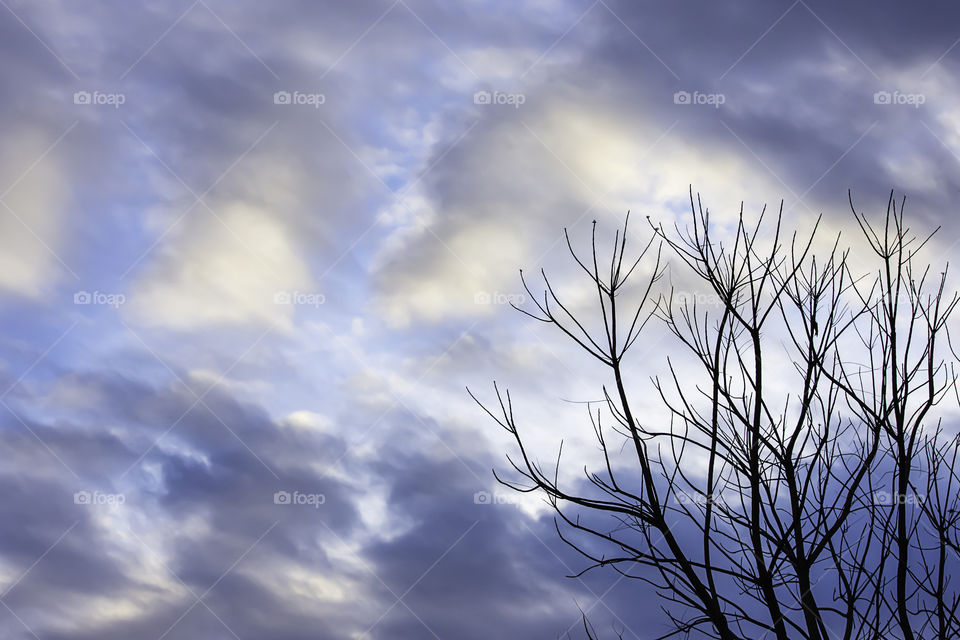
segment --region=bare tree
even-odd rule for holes
[[[902,205],[890,197],[882,223],[874,225],[849,202],[876,271],[854,275],[849,250],[841,250],[839,236],[818,255],[813,246],[821,220],[804,239],[783,230],[783,208],[766,223],[766,210],[749,226],[742,208],[725,241],[717,239],[718,227],[691,190],[692,227],[667,229],[651,224],[651,237],[635,259],[626,260],[630,218],[616,234],[609,261],[600,259],[595,222],[588,254],[578,252],[565,231],[569,252],[596,292],[599,333],[562,301],[544,271],[544,294],[536,296],[520,272],[534,307],[519,311],[556,328],[610,371],[602,402],[587,411],[605,461],[578,483],[561,482],[559,452],[552,468],[541,465],[524,436],[509,393],[496,388],[496,408],[477,403],[515,439],[518,455],[507,456],[519,479],[496,479],[515,490],[540,492],[555,510],[558,536],[588,560],[582,573],[604,567],[654,587],[670,627],[662,637],[816,639],[945,638],[960,635],[960,592],[950,579],[958,565],[960,507],[956,426],[942,424],[937,406],[957,388],[947,323],[959,300],[947,291],[946,269],[936,277],[915,258],[930,237],[916,238],[905,225]],[[670,356],[651,383],[669,419],[641,419],[626,382],[628,356],[650,322],[662,322],[699,373]],[[663,286],[667,255],[712,294],[715,305],[705,305]],[[651,263],[638,287],[630,279],[646,259]],[[625,303],[627,289],[633,287],[634,304]],[[596,635],[584,618],[587,636]]]

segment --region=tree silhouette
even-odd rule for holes
[[[691,189],[692,228],[650,226],[651,237],[635,259],[626,259],[630,216],[616,235],[609,262],[599,256],[595,221],[589,253],[578,253],[565,230],[569,252],[595,292],[601,331],[594,331],[563,302],[543,270],[543,296],[534,295],[522,271],[521,280],[533,304],[520,312],[555,327],[608,370],[603,400],[587,412],[605,461],[578,483],[561,482],[561,454],[552,468],[541,465],[525,436],[509,393],[494,385],[497,403],[492,408],[473,398],[515,440],[518,455],[507,456],[519,478],[497,480],[515,490],[538,492],[553,506],[559,537],[588,560],[582,573],[603,567],[654,586],[670,628],[662,637],[812,639],[948,638],[960,635],[960,593],[951,578],[958,566],[960,506],[956,426],[942,424],[944,398],[956,397],[957,381],[947,323],[959,300],[947,290],[947,270],[935,275],[916,258],[930,237],[915,237],[906,225],[903,206],[891,193],[883,221],[875,225],[849,204],[868,249],[856,256],[871,261],[868,273],[855,273],[849,250],[841,250],[839,235],[822,253],[814,248],[821,219],[808,236],[785,232],[782,202],[775,219],[748,225],[742,207],[734,227],[718,228]],[[650,322],[661,322],[699,371],[694,376],[670,356],[651,383],[668,419],[640,417],[625,378],[625,363]],[[662,281],[668,266],[684,270],[714,296],[715,306],[680,297]],[[638,286],[630,276],[647,273]],[[584,617],[587,636],[597,637]]]

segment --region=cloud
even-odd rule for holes
[[[53,286],[70,270],[61,263],[60,252],[66,251],[61,232],[65,210],[69,202],[69,194],[62,179],[64,168],[59,160],[60,154],[56,148],[57,136],[29,124],[21,123],[20,127],[10,130],[5,137],[0,153],[0,237],[0,289],[30,297],[37,297],[51,292]]]
[[[582,250],[596,218],[603,244],[630,208],[636,247],[648,236],[645,215],[665,224],[686,219],[688,184],[701,192],[717,224],[785,198],[790,222],[802,226],[824,210],[826,233],[850,227],[844,199],[849,186],[867,211],[883,205],[890,186],[909,189],[912,209],[922,224],[951,226],[957,161],[954,9],[923,10],[887,1],[879,5],[688,3],[462,2],[376,0],[331,8],[309,1],[272,6],[249,2],[139,7],[129,3],[11,3],[0,23],[1,190],[23,177],[3,198],[33,232],[0,207],[0,288],[5,292],[2,378],[0,491],[1,578],[10,591],[3,601],[40,637],[64,640],[143,637],[230,638],[236,635],[282,639],[370,637],[557,637],[577,621],[575,600],[598,620],[652,630],[663,622],[627,581],[597,604],[610,582],[599,576],[580,582],[562,577],[583,565],[558,541],[543,504],[475,504],[474,493],[495,489],[489,471],[512,445],[464,394],[495,377],[510,385],[535,449],[551,460],[560,437],[588,463],[595,451],[579,402],[598,398],[602,372],[580,361],[556,334],[512,312],[507,302],[529,303],[516,275],[545,267],[573,311],[591,310],[593,302],[566,255],[563,226]],[[646,403],[648,375],[669,351],[654,331],[630,374],[632,387]],[[75,289],[124,292],[128,303],[118,310],[70,304]],[[78,90],[121,91],[127,100],[119,110],[72,103]],[[878,90],[924,93],[920,109],[873,103]],[[73,502],[77,490],[126,497],[121,507],[88,508]],[[274,104],[276,91],[321,92],[322,106]],[[272,498],[281,491],[324,495],[323,505],[277,505]],[[674,103],[677,91],[725,96],[721,106]],[[13,616],[0,616],[0,636],[26,639],[31,633]],[[322,304],[276,304],[276,294],[324,295]],[[474,104],[479,90],[514,96],[512,104]],[[671,274],[677,290],[699,293],[678,271]],[[73,122],[78,124],[39,163],[29,167]]]
[[[216,389],[197,407],[179,385],[152,387],[89,372],[82,382],[100,398],[88,422],[47,424],[22,413],[34,434],[15,429],[7,416],[0,438],[8,459],[0,483],[9,499],[3,503],[0,541],[6,550],[2,574],[16,583],[4,600],[39,635],[73,640],[141,635],[183,637],[230,635],[224,627],[293,640],[321,629],[327,638],[347,638],[373,626],[372,637],[396,637],[399,632],[416,635],[424,624],[446,635],[464,623],[452,607],[466,598],[476,603],[470,614],[471,638],[521,629],[535,630],[545,617],[567,616],[574,597],[587,598],[583,585],[554,583],[563,570],[552,554],[539,553],[546,543],[564,558],[547,521],[525,518],[514,506],[478,504],[476,474],[451,456],[427,454],[418,447],[391,447],[344,458],[345,439],[327,429],[292,429],[268,418],[261,409]],[[277,492],[324,496],[320,505],[276,502]],[[468,439],[433,423],[441,437],[466,455]],[[404,414],[390,416],[390,442],[400,442]],[[23,631],[16,620],[5,620],[6,634],[14,638]],[[111,437],[98,432],[94,424],[114,424]],[[359,512],[359,506],[384,510],[380,516]],[[21,395],[16,404],[23,411],[30,399]],[[87,503],[76,503],[77,492],[87,492]],[[411,585],[402,607],[393,604]],[[294,422],[308,420],[302,411]]]
[[[429,180],[434,214],[410,222],[394,234],[377,261],[378,300],[389,322],[401,327],[417,321],[435,322],[489,315],[496,306],[475,303],[475,296],[502,294],[506,298],[526,295],[518,286],[517,268],[526,267],[528,273],[567,251],[561,228],[570,226],[574,237],[587,234],[590,221],[597,219],[618,226],[631,208],[641,234],[649,231],[644,215],[667,224],[688,209],[687,191],[691,181],[707,195],[721,222],[733,218],[745,193],[757,211],[778,192],[776,181],[758,172],[729,148],[708,140],[691,146],[676,123],[663,125],[639,112],[606,107],[598,95],[569,97],[546,93],[535,98],[538,109],[502,118],[481,116],[481,122],[442,160]]]
[[[132,299],[133,312],[142,324],[177,329],[187,329],[208,325],[242,323],[289,324],[294,308],[284,295],[294,291],[311,292],[311,279],[307,267],[299,257],[286,229],[267,212],[238,202],[228,205],[218,214],[199,209],[180,232],[179,243],[165,245],[161,265],[137,285],[137,292]]]

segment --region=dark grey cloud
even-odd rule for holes
[[[207,607],[238,633],[294,639],[325,629],[324,638],[351,637],[350,632],[373,625],[373,637],[421,637],[425,624],[440,636],[479,637],[524,633],[540,637],[547,628],[559,633],[575,622],[575,601],[589,604],[600,585],[566,584],[562,577],[577,560],[553,538],[550,519],[531,519],[510,505],[476,504],[474,494],[488,482],[486,453],[465,459],[436,458],[384,441],[381,455],[357,468],[358,459],[335,462],[347,445],[339,435],[291,433],[271,422],[256,406],[237,401],[218,390],[206,402],[243,442],[220,432],[226,428],[205,409],[194,409],[141,460],[125,480],[121,470],[141,455],[144,441],[163,434],[172,416],[189,407],[187,395],[91,372],[57,384],[78,384],[98,398],[97,409],[79,424],[46,425],[25,417],[32,435],[10,418],[4,422],[5,471],[0,478],[5,496],[0,541],[6,567],[21,578],[3,599],[40,636],[69,639],[160,636],[196,600],[189,592],[208,595],[166,637],[229,636]],[[297,566],[336,584],[352,585],[344,595],[357,609],[335,606],[318,593],[309,608],[270,585],[288,566]],[[384,530],[367,531],[355,501],[375,486],[385,486],[388,510],[399,517]],[[326,501],[318,508],[273,504],[276,490],[323,493]],[[126,601],[134,592],[140,609],[132,619],[97,620],[110,601]],[[122,506],[74,504],[73,493],[84,490],[124,494]],[[338,549],[349,540],[359,540],[360,567],[345,563]],[[156,581],[159,574],[190,591],[174,598]],[[43,611],[52,606],[77,627],[66,632]],[[467,438],[443,433],[453,447],[467,455]],[[114,425],[112,437],[89,429],[93,421]],[[7,626],[10,637],[26,634],[14,619]],[[402,593],[405,606],[393,604]]]
[[[905,191],[920,204],[921,216],[933,218],[922,210],[945,205],[957,190],[955,178],[956,157],[936,138],[947,139],[947,132],[935,116],[952,108],[952,93],[925,96],[927,102],[918,109],[873,104],[876,91],[923,92],[923,81],[949,76],[958,63],[953,48],[957,37],[949,25],[955,21],[955,7],[938,3],[916,5],[808,2],[655,5],[614,1],[608,6],[641,38],[651,51],[628,38],[612,37],[601,42],[585,67],[594,77],[608,75],[616,78],[633,104],[641,103],[667,122],[680,118],[688,140],[708,153],[718,146],[731,147],[753,160],[757,173],[771,173],[788,203],[803,195],[813,210],[835,206],[849,188],[876,203],[892,188]],[[927,160],[937,187],[921,189],[882,161],[904,154],[904,140],[910,140],[910,161],[916,156]],[[725,93],[726,103],[719,109],[678,109],[669,98],[677,90]],[[673,78],[653,56],[658,54],[677,76]]]

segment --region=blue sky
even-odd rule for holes
[[[960,32],[956,9],[938,3],[553,0],[161,1],[0,1],[0,448],[0,636],[25,639],[218,638],[556,638],[576,630],[579,606],[601,627],[639,638],[666,625],[643,586],[601,575],[569,580],[583,562],[557,541],[549,512],[535,497],[517,497],[496,486],[490,468],[503,469],[510,443],[467,397],[464,386],[482,389],[494,378],[510,384],[532,436],[550,461],[562,436],[588,463],[594,453],[579,401],[598,398],[603,376],[552,333],[525,320],[505,303],[524,300],[517,269],[551,268],[561,283],[571,274],[561,229],[585,239],[593,220],[610,232],[629,210],[665,223],[683,221],[690,183],[721,220],[782,201],[788,220],[801,228],[823,212],[827,235],[852,229],[845,193],[851,188],[860,208],[879,214],[891,188],[905,194],[916,225],[944,228],[930,248],[932,262],[954,255],[960,145]],[[630,381],[656,414],[649,379],[673,348],[654,328]],[[476,492],[491,492],[494,504],[476,504]],[[590,302],[565,288],[578,309]]]

